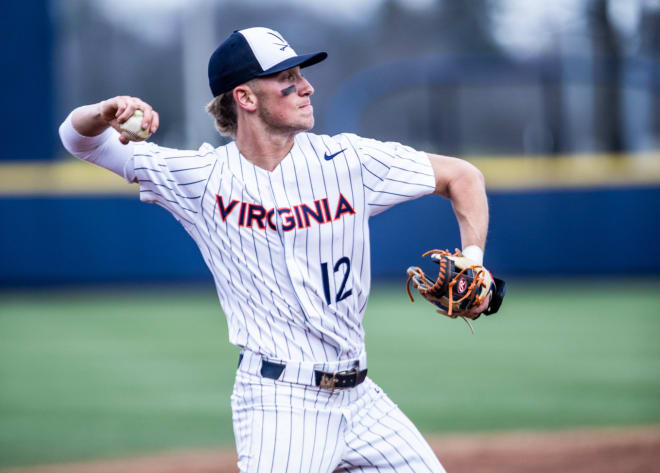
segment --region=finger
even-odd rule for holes
[[[123,123],[130,118],[133,114],[137,107],[134,103],[130,102],[127,102],[125,107],[122,111],[117,117],[117,120],[119,123]]]
[[[153,111],[152,114],[153,115],[151,125],[151,134],[155,133],[159,126],[159,114],[155,111]]]
[[[119,140],[122,144],[126,145],[130,142],[129,141],[125,136],[121,135],[119,135]]]
[[[105,100],[100,103],[100,112],[101,116],[106,122],[110,123],[115,119],[118,109],[121,105],[120,97],[115,97],[110,99]]]
[[[119,98],[118,100],[118,104],[117,109],[114,116],[116,121],[119,123],[125,121],[121,119],[124,113],[128,106],[128,102],[124,99],[123,98]]]
[[[140,101],[138,107],[140,109],[143,111],[143,120],[141,125],[142,129],[149,129],[151,125],[153,118],[153,110],[151,106],[145,102]]]
[[[487,296],[478,307],[474,308],[469,312],[472,316],[476,317],[483,313],[488,307],[490,303],[491,295]]]

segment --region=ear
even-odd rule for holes
[[[251,89],[248,85],[241,85],[236,87],[233,91],[234,100],[239,108],[252,112],[256,110],[257,104],[257,97],[255,93]]]

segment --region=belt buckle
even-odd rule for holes
[[[333,392],[335,390],[335,386],[337,382],[337,376],[336,378],[337,373],[332,373],[332,376],[328,376],[326,373],[322,373],[321,379],[319,383],[319,387],[327,389],[329,389]]]
[[[335,386],[339,382],[338,376],[346,376],[355,375],[355,379],[357,383],[358,368],[354,367],[353,369],[347,370],[332,373],[332,376],[328,376],[325,374],[323,374],[320,381],[319,386],[323,388],[330,389],[333,393],[335,389],[345,389],[345,386],[339,387]]]

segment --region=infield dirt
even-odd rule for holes
[[[449,473],[601,473],[660,473],[660,426],[641,428],[586,430],[548,433],[526,432],[491,434],[438,436],[429,438],[430,442],[444,466]],[[222,473],[237,472],[235,453],[231,449],[185,451],[126,459],[62,465],[53,465],[25,468],[1,469],[0,473],[115,473],[119,471],[126,473]]]

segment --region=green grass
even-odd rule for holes
[[[213,289],[171,289],[131,291],[124,289],[0,293],[0,467],[112,457],[145,452],[233,443],[229,402],[238,350],[228,343],[226,324]],[[365,320],[370,375],[424,432],[444,432],[660,424],[660,282],[623,282],[547,284],[512,284],[501,314],[475,321],[476,335],[472,335],[463,321],[438,317],[427,303],[409,303],[402,286],[375,285]]]

